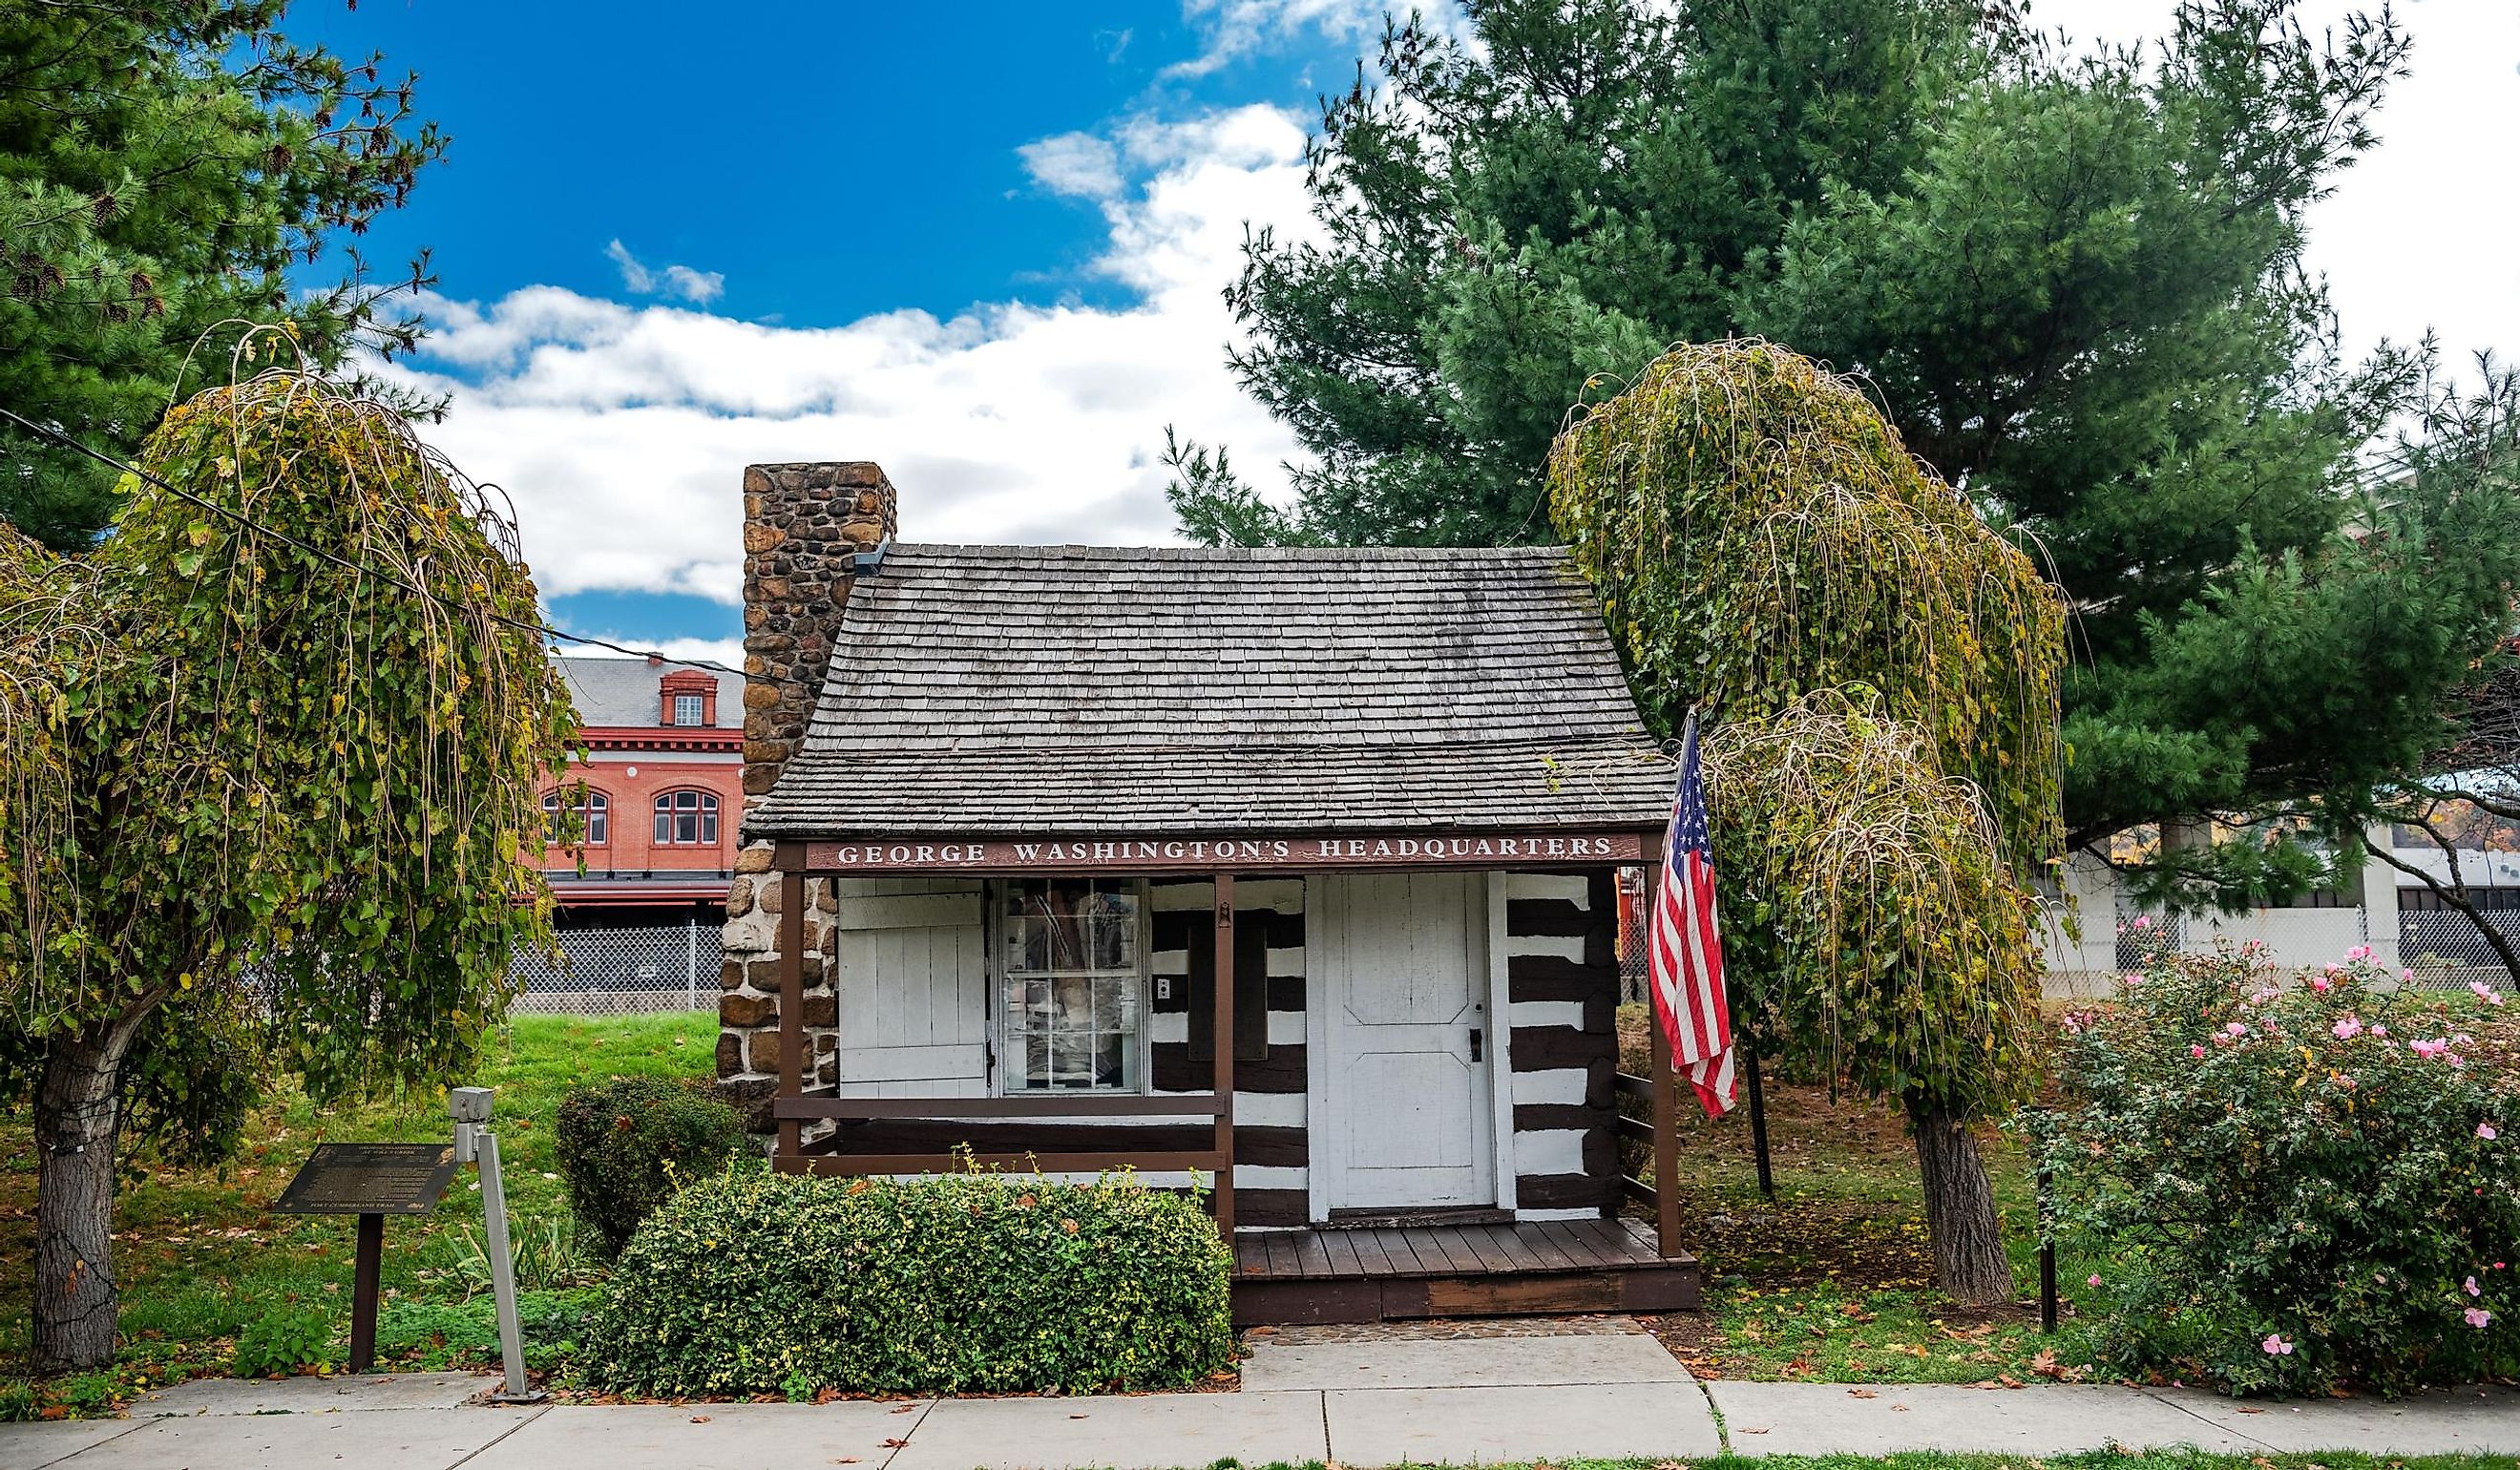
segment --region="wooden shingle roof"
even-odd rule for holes
[[[897,545],[852,589],[808,737],[745,825],[753,837],[856,837],[928,832],[968,837],[1091,830],[1155,834],[1334,828],[1351,831],[1510,830],[1659,825],[1668,813],[1672,770],[1644,734],[1589,586],[1553,549],[1213,549]]]

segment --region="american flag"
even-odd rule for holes
[[[1674,1067],[1688,1076],[1709,1117],[1719,1117],[1735,1104],[1733,1054],[1717,918],[1710,831],[1701,775],[1695,714],[1690,713],[1684,731],[1676,803],[1664,844],[1663,869],[1647,934],[1650,984],[1656,1016],[1670,1048]]]

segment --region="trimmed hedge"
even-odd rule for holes
[[[608,1260],[620,1254],[643,1220],[685,1184],[721,1171],[747,1146],[742,1121],[733,1108],[684,1082],[653,1076],[616,1077],[570,1091],[557,1108],[554,1143],[582,1237]]]
[[[581,1359],[583,1377],[603,1391],[661,1397],[779,1393],[801,1400],[822,1391],[924,1393],[1137,1390],[1187,1386],[1234,1364],[1229,1304],[1230,1255],[1195,1199],[1153,1192],[1126,1174],[1080,1185],[995,1175],[843,1180],[738,1170],[684,1189],[648,1220],[622,1256]]]

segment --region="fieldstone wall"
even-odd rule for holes
[[[753,465],[744,469],[745,708],[742,787],[748,809],[770,790],[785,763],[802,742],[828,670],[855,570],[855,557],[896,534],[897,493],[880,467],[869,461]],[[751,842],[738,852],[724,929],[717,1075],[732,1097],[756,1101],[774,1092],[781,1068],[779,943],[785,885],[768,842]],[[805,886],[804,1024],[812,1053],[804,1067],[807,1088],[829,1085],[835,1066],[834,1001],[827,965],[834,951],[833,896],[827,881],[809,878]],[[752,1119],[756,1132],[770,1128],[764,1109]]]

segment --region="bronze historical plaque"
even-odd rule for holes
[[[318,1214],[422,1214],[432,1208],[456,1172],[455,1149],[450,1142],[327,1142],[320,1144],[272,1207],[276,1213]]]

